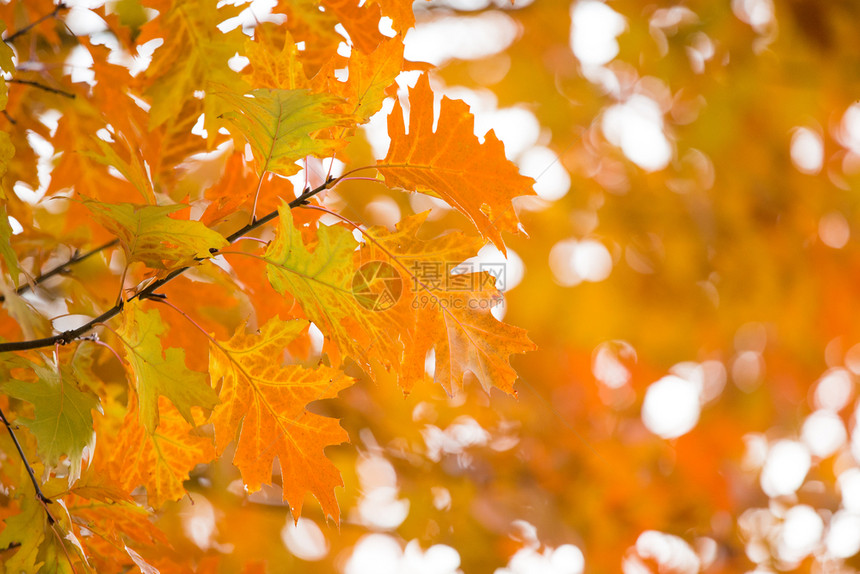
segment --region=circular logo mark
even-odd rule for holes
[[[352,286],[352,293],[357,302],[364,307],[373,311],[384,311],[394,306],[401,297],[403,288],[401,276],[393,266],[383,261],[372,261],[362,265],[353,275]]]

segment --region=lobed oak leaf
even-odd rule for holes
[[[299,58],[300,53],[290,33],[285,31],[283,39],[276,44],[272,35],[263,33],[253,40],[247,40],[245,44],[245,56],[250,60],[251,72],[244,75],[244,78],[252,88],[295,89],[304,89],[309,87],[309,82]]]
[[[2,383],[0,390],[8,395],[31,403],[34,408],[34,419],[19,417],[18,422],[26,426],[37,439],[39,452],[45,465],[50,469],[59,467],[62,456],[66,456],[70,465],[68,479],[73,483],[80,475],[83,452],[85,448],[93,449],[94,438],[92,410],[102,411],[97,396],[83,389],[77,379],[77,371],[68,365],[46,365],[30,364],[38,379],[33,382],[13,380]]]
[[[348,77],[345,82],[337,81],[335,77],[335,71],[339,65],[336,60],[332,60],[323,67],[314,80],[318,83],[325,83],[321,87],[345,100],[344,110],[358,118],[358,122],[363,124],[369,121],[371,117],[382,108],[382,103],[403,67],[403,54],[404,48],[401,38],[383,40],[374,51],[367,54],[357,51],[352,52],[348,65]]]
[[[475,254],[484,242],[460,233],[453,233],[428,240],[418,239],[417,235],[429,212],[425,213],[403,219],[392,233],[383,227],[373,227],[366,232],[371,238],[362,250],[362,258],[392,261],[402,273],[404,283],[411,286],[409,307],[413,309],[401,331],[404,359],[398,382],[407,393],[417,381],[423,379],[425,357],[431,349],[436,353],[435,379],[449,394],[462,387],[466,374],[471,372],[487,391],[491,386],[512,394],[517,375],[509,363],[509,355],[535,350],[535,345],[527,338],[525,330],[497,321],[490,310],[504,300],[493,285],[493,281],[486,272],[451,275],[452,271],[462,262]]]
[[[99,152],[91,151],[81,153],[101,164],[115,168],[126,180],[130,182],[141,195],[145,202],[152,205],[156,203],[153,186],[140,155],[131,146],[125,138],[119,137],[129,154],[129,161],[124,160],[111,145],[100,139],[95,139]]]
[[[274,319],[263,325],[259,334],[245,334],[241,329],[229,341],[221,342],[212,341],[210,345],[210,372],[213,384],[220,387],[221,404],[216,408],[211,419],[215,429],[217,450],[220,454],[233,439],[237,430],[241,426],[233,462],[239,469],[248,490],[252,492],[271,481],[271,471],[274,458],[278,456],[283,482],[283,499],[289,502],[294,519],[298,521],[306,492],[310,492],[318,499],[325,514],[339,521],[339,511],[333,488],[343,485],[338,469],[324,455],[325,447],[349,441],[348,436],[336,420],[309,412],[306,408],[310,402],[335,397],[339,391],[353,384],[354,380],[338,370],[323,366],[309,369],[293,365],[283,366],[281,360],[285,347],[308,326],[306,321],[283,321]]]
[[[353,254],[358,244],[349,230],[340,226],[320,226],[317,232],[317,242],[312,252],[305,246],[300,231],[294,227],[290,208],[283,203],[280,209],[278,233],[264,254],[269,282],[280,294],[289,293],[296,299],[308,319],[314,322],[326,337],[324,349],[329,355],[332,365],[339,366],[343,355],[350,356],[370,373],[371,359],[378,359],[387,369],[400,363],[400,346],[397,340],[398,321],[395,312],[379,313],[361,304],[353,289],[354,273]]]
[[[415,25],[415,19],[412,4],[412,0],[371,0],[368,4],[379,4],[382,14],[392,19],[392,28],[399,33],[403,34]]]
[[[314,133],[329,128],[349,125],[354,119],[335,110],[339,100],[332,95],[311,93],[307,90],[257,89],[243,95],[223,91],[215,92],[234,110],[224,114],[224,119],[250,143],[260,174],[270,171],[287,176],[297,173],[300,168],[294,162],[309,155],[319,157],[332,155],[347,143],[343,140],[314,137]]]
[[[380,11],[379,7],[373,3],[356,0],[322,0],[322,5],[336,17],[339,22],[347,32],[352,43],[352,47],[366,54],[371,53],[386,38],[379,31]]]
[[[245,89],[238,73],[229,68],[226,62],[237,53],[242,54],[245,37],[240,28],[222,33],[217,26],[224,20],[238,15],[242,7],[224,5],[216,0],[189,0],[160,6],[159,15],[143,26],[137,43],[142,44],[156,38],[163,38],[164,42],[155,52],[151,63],[145,73],[149,85],[144,94],[153,100],[150,112],[150,129],[156,128],[171,119],[180,116],[186,104],[194,98],[194,93],[212,83],[238,90]],[[211,143],[217,134],[215,119],[222,111],[218,101],[208,93],[204,96],[205,126]]]
[[[442,98],[437,128],[434,133],[434,98],[427,75],[423,74],[409,92],[410,106],[409,132],[405,127],[402,108],[398,100],[388,119],[388,126],[391,144],[386,157],[377,163],[377,168],[389,186],[425,193],[442,199],[469,217],[484,237],[488,238],[504,253],[505,249],[501,231],[516,232],[518,222],[511,202],[517,196],[534,195],[532,179],[520,174],[516,165],[506,159],[503,144],[490,130],[481,144],[474,132],[474,118],[464,102]]]
[[[157,310],[143,311],[137,299],[126,305],[123,315],[124,320],[117,332],[123,343],[126,357],[133,373],[140,406],[140,420],[149,432],[154,432],[160,423],[160,395],[169,399],[187,422],[193,424],[192,407],[198,406],[211,411],[218,401],[217,396],[207,383],[205,374],[188,369],[185,363],[185,351],[177,348],[163,349],[160,338],[166,329]]]
[[[160,416],[158,427],[151,430],[140,424],[132,402],[119,430],[119,434],[109,446],[110,459],[104,463],[105,471],[126,490],[130,491],[139,486],[145,486],[147,493],[147,503],[154,508],[158,508],[166,501],[178,500],[186,493],[183,483],[197,464],[207,463],[215,457],[215,450],[211,438],[196,434],[192,425],[196,422],[193,418],[190,422],[164,397],[159,397],[157,406]]]
[[[98,572],[113,572],[139,564],[140,555],[170,554],[170,543],[167,537],[151,520],[151,513],[133,500],[117,481],[113,480],[104,472],[97,472],[90,466],[80,480],[65,492],[62,501],[72,519],[73,529],[81,543],[91,565]]]
[[[150,268],[170,270],[191,265],[197,260],[212,257],[211,249],[219,249],[229,244],[223,237],[199,222],[173,219],[167,215],[185,208],[177,205],[159,206],[144,206],[128,203],[108,204],[86,199],[84,203],[98,222],[118,237],[129,263],[137,261],[142,262]]]
[[[5,574],[17,574],[21,572],[37,572],[44,563],[40,556],[43,544],[48,537],[47,532],[48,528],[46,516],[35,496],[23,496],[20,502],[20,512],[4,520],[5,527],[0,534],[0,548],[9,548],[15,545],[19,545],[14,554],[3,561],[4,570]],[[54,538],[50,536],[49,541]]]

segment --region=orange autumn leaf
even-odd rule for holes
[[[474,134],[474,118],[465,103],[443,97],[437,127],[434,132],[434,95],[430,88],[428,75],[423,74],[414,88],[410,89],[410,116],[408,133],[404,123],[403,110],[398,100],[388,120],[391,143],[387,156],[377,163],[377,168],[389,186],[425,193],[442,199],[469,217],[481,233],[504,252],[505,248],[501,232],[517,232],[517,221],[512,203],[513,198],[525,195],[534,195],[532,179],[520,174],[516,165],[506,159],[503,145],[490,129],[482,144]]]
[[[222,400],[212,415],[218,454],[222,453],[240,429],[233,462],[239,469],[248,492],[258,491],[263,484],[270,482],[273,460],[278,457],[283,483],[283,499],[289,503],[295,521],[301,514],[305,494],[311,493],[318,499],[325,514],[339,520],[340,513],[333,489],[344,484],[337,469],[324,454],[325,447],[349,441],[348,436],[335,419],[321,416],[307,410],[307,405],[314,401],[335,397],[339,391],[353,384],[353,380],[338,370],[322,366],[309,369],[294,365],[282,366],[284,348],[308,326],[302,320],[286,321],[272,320],[262,326],[258,334],[245,334],[242,328],[228,341],[210,343],[210,374]]]
[[[158,406],[160,417],[159,426],[150,432],[139,422],[136,408],[130,408],[122,423],[118,436],[108,444],[102,455],[109,452],[106,470],[116,482],[129,491],[142,485],[147,491],[147,503],[154,508],[158,508],[166,501],[180,500],[186,493],[183,483],[197,464],[207,463],[215,457],[215,449],[211,439],[196,432],[166,397],[160,397]]]
[[[333,59],[316,75],[315,82],[326,82],[322,87],[346,100],[344,107],[345,113],[359,117],[361,123],[365,123],[382,108],[383,100],[388,96],[395,79],[404,66],[403,54],[404,46],[399,37],[382,41],[375,50],[370,53],[355,52],[349,61],[347,81],[343,82],[335,80],[335,72],[339,64]]]
[[[455,233],[428,240],[418,239],[419,231],[427,216],[428,212],[402,220],[393,233],[381,226],[368,229],[369,240],[360,254],[362,259],[376,259],[393,263],[401,271],[403,284],[410,286],[411,292],[407,298],[410,308],[415,310],[401,334],[405,348],[400,383],[407,393],[417,380],[422,380],[426,355],[432,349],[435,353],[435,381],[449,393],[461,389],[468,373],[473,374],[487,391],[493,386],[513,395],[517,374],[509,363],[509,356],[534,350],[535,346],[527,336],[525,330],[501,322],[492,315],[492,308],[503,303],[503,298],[493,285],[493,280],[484,272],[452,275],[451,270],[476,253],[482,244],[482,240]]]

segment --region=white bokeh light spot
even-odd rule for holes
[[[813,455],[823,458],[828,457],[844,445],[847,439],[847,434],[844,424],[837,414],[828,410],[817,410],[805,419],[801,433],[803,440]]]
[[[522,174],[535,179],[534,191],[542,198],[549,201],[553,201],[559,199],[567,194],[570,188],[571,182],[569,175],[554,152],[546,147],[536,146],[524,152],[517,162]]]
[[[642,420],[646,427],[653,433],[666,439],[679,437],[693,429],[698,421],[700,413],[700,398],[701,386],[692,381],[671,375],[663,378],[651,384],[646,392],[642,407]]]
[[[571,5],[571,24],[570,42],[571,50],[583,66],[602,66],[608,63],[618,55],[619,47],[616,37],[626,30],[626,22],[623,17],[603,2],[595,0],[583,0]]]
[[[789,440],[780,440],[770,447],[760,478],[761,488],[770,498],[792,494],[802,485],[811,465],[811,458],[810,453],[806,446],[800,442]]]
[[[829,531],[826,537],[825,542],[828,553],[835,558],[847,558],[856,554],[860,549],[860,515],[843,510],[839,510],[831,518]]]
[[[839,249],[845,246],[850,238],[850,226],[843,214],[834,211],[824,215],[819,221],[819,236],[824,244],[835,249]]]
[[[818,173],[822,168],[824,157],[824,147],[822,139],[820,135],[814,131],[808,128],[801,127],[796,129],[792,135],[790,151],[792,161],[794,165],[801,173],[813,175]]]
[[[634,95],[625,102],[611,106],[603,114],[601,126],[604,134],[608,141],[619,148],[629,160],[646,171],[656,171],[665,168],[672,158],[672,148],[663,131],[663,115],[657,103],[652,99],[643,95]]]
[[[818,381],[814,391],[813,400],[815,407],[821,409],[828,409],[834,411],[838,411],[844,408],[848,404],[852,397],[854,392],[854,383],[850,374],[846,369],[840,368],[834,368],[826,372]]]
[[[294,556],[307,561],[319,561],[327,556],[329,549],[328,543],[322,531],[314,521],[301,516],[296,524],[291,518],[287,518],[287,523],[281,531],[281,538],[287,548]]]
[[[783,560],[790,562],[798,562],[813,552],[821,540],[824,530],[823,520],[813,508],[807,505],[797,505],[788,510],[785,515],[780,537],[776,551],[777,555]]]

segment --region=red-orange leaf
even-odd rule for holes
[[[337,469],[324,455],[325,446],[348,442],[348,436],[335,419],[319,416],[306,410],[306,406],[313,401],[335,397],[339,391],[351,385],[354,381],[338,370],[322,366],[312,369],[281,365],[284,348],[307,327],[307,322],[299,320],[285,321],[274,319],[262,326],[260,334],[245,334],[242,328],[227,342],[213,342],[210,346],[210,371],[213,383],[220,386],[221,403],[214,411],[212,421],[215,427],[217,451],[220,455],[242,425],[233,462],[239,468],[248,491],[260,490],[261,484],[270,482],[273,460],[278,456],[283,480],[283,497],[290,505],[294,519],[299,519],[305,494],[310,492],[318,499],[325,514],[339,521],[339,510],[333,489],[344,484]]]
[[[439,197],[468,216],[483,235],[504,252],[505,248],[501,235],[501,231],[516,232],[518,222],[511,202],[516,196],[533,195],[533,179],[520,175],[516,165],[506,159],[503,145],[491,129],[482,144],[474,134],[474,118],[465,102],[442,98],[437,130],[433,132],[434,114],[434,97],[426,75],[421,75],[415,88],[410,89],[410,118],[408,134],[405,127],[402,108],[398,101],[388,120],[389,134],[392,139],[386,158],[378,162],[378,168],[388,185],[411,191],[418,191]]]

